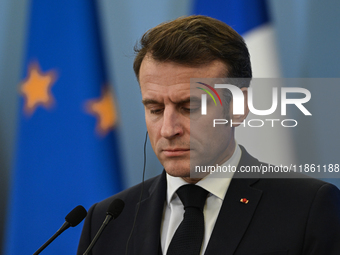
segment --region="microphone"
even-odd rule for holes
[[[38,254],[42,251],[54,240],[63,232],[71,226],[71,227],[75,227],[76,226],[86,217],[87,213],[87,212],[83,206],[79,205],[73,209],[65,218],[65,222],[64,223],[58,231],[46,242],[32,255],[36,255]]]
[[[86,250],[83,254],[84,255],[88,255],[89,253],[92,249],[98,239],[106,226],[107,226],[111,219],[115,219],[119,216],[123,209],[125,204],[121,199],[115,199],[109,206],[107,211],[106,213],[107,215],[99,230],[98,231],[90,244]]]

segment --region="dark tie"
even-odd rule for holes
[[[167,255],[199,255],[201,249],[204,233],[204,219],[203,210],[205,202],[207,197],[208,191],[196,185],[188,184],[190,185],[185,185],[179,188],[176,193],[177,193],[184,206],[185,211],[183,219],[176,231],[170,243],[167,253]]]

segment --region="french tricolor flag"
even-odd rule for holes
[[[220,20],[229,25],[243,36],[250,52],[253,74],[253,78],[277,78],[281,77],[275,38],[275,31],[272,25],[268,9],[267,1],[263,0],[193,0],[193,14],[209,16]],[[269,163],[279,165],[284,164],[290,164],[295,161],[294,154],[292,136],[289,129],[280,127],[271,128],[269,124],[260,128],[240,127],[236,128],[236,139],[238,143],[244,145],[251,154],[261,160]],[[269,106],[271,103],[271,95],[262,99],[268,102]],[[277,119],[281,118],[279,111],[276,115],[270,117]],[[258,118],[250,113],[247,119],[253,119]]]

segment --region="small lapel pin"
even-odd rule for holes
[[[241,198],[240,201],[241,203],[248,204],[249,202],[249,200],[245,198]]]

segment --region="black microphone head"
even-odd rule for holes
[[[87,212],[83,206],[79,205],[73,209],[65,218],[65,221],[69,223],[70,225],[70,226],[74,227],[76,226],[86,217],[87,213]]]
[[[125,205],[124,201],[123,201],[120,199],[115,199],[109,206],[107,212],[107,214],[111,215],[115,219],[119,216],[123,209]]]

